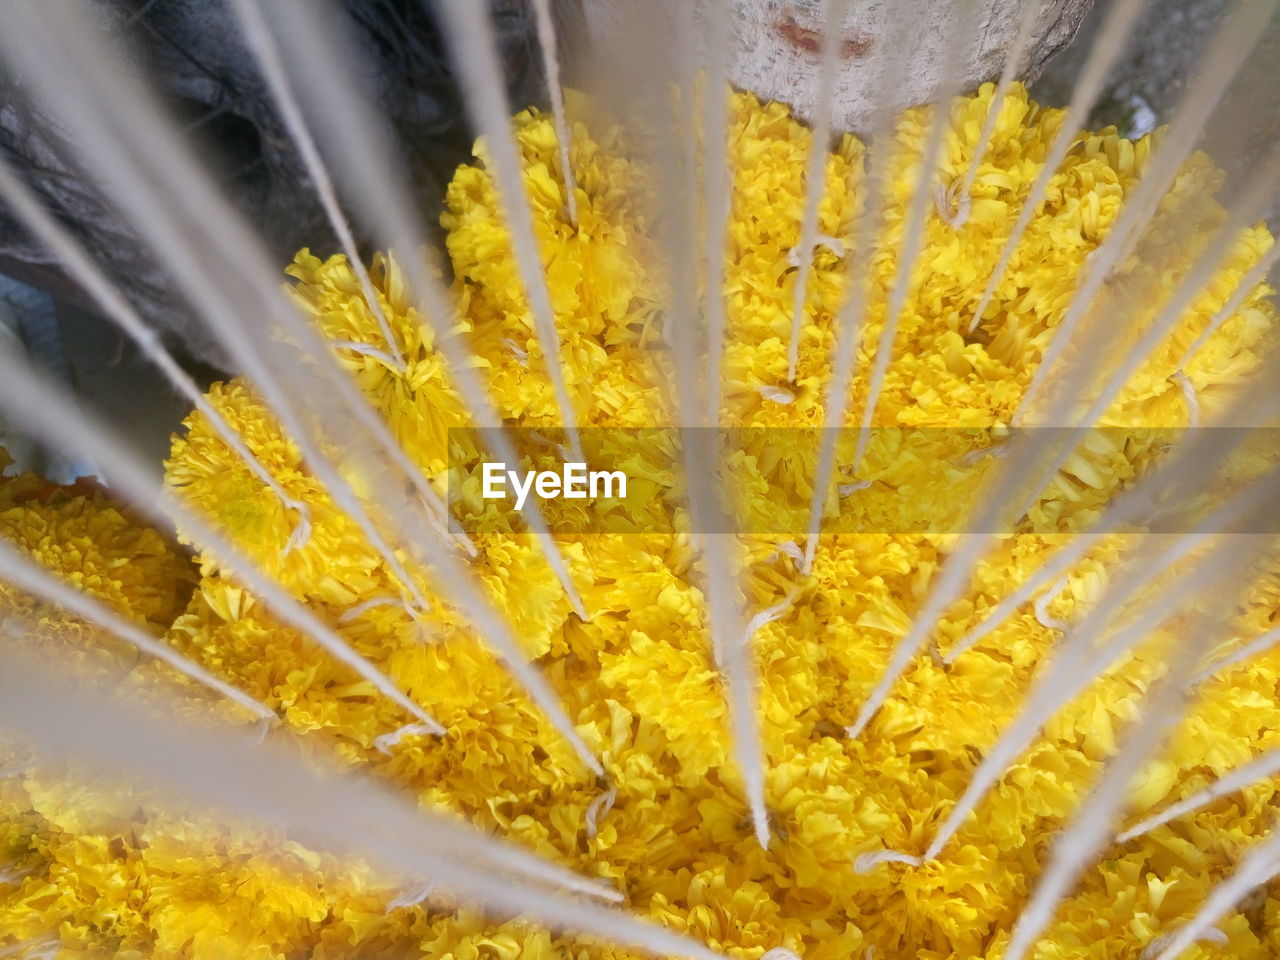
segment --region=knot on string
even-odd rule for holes
[[[416,906],[426,900],[434,890],[434,881],[421,880],[403,889],[399,895],[389,902],[385,912],[388,914],[394,910],[400,908]]]
[[[780,556],[785,556],[790,558],[797,564],[803,562],[804,558],[804,553],[799,544],[794,541],[785,541],[769,556],[765,562],[768,563]]]
[[[838,238],[823,234],[818,232],[813,239],[808,255],[811,263],[814,253],[819,246],[826,246],[839,258],[845,256],[846,248],[845,243]],[[799,245],[789,249],[786,258],[790,265],[797,268],[803,265],[802,254]]]
[[[964,179],[957,179],[945,188],[941,183],[937,184],[934,195],[935,207],[940,218],[953,229],[959,229],[966,223],[971,212],[971,201],[970,192],[964,188]]]
[[[405,725],[390,733],[381,735],[373,740],[373,745],[378,751],[389,756],[392,748],[400,744],[403,739],[410,736],[421,736],[440,735],[441,731],[437,728],[425,723],[418,722]]]
[[[758,960],[801,960],[801,957],[795,952],[783,947],[776,947],[769,950],[762,955]]]
[[[529,355],[527,350],[520,346],[518,342],[513,338],[509,337],[503,337],[501,342],[515,358],[518,364],[522,367],[528,368]]]
[[[1051,616],[1048,611],[1048,607],[1063,591],[1069,583],[1068,577],[1063,577],[1057,585],[1038,596],[1033,604],[1033,610],[1036,618],[1039,623],[1049,629],[1061,632],[1066,632],[1070,626],[1069,622]]]
[[[347,623],[359,617],[369,610],[384,606],[395,606],[404,610],[414,620],[418,619],[418,611],[408,605],[403,598],[388,596],[382,596],[373,598],[351,607],[342,613],[337,620],[339,624]]]
[[[0,885],[8,885],[16,883],[34,872],[36,868],[34,866],[23,869],[18,869],[15,864],[11,863],[3,865],[11,869],[0,870]]]
[[[399,360],[388,352],[369,343],[353,341],[330,339],[327,344],[332,348],[348,350],[381,362],[399,375],[403,375],[407,371],[403,361]]]
[[[269,731],[280,724],[280,718],[274,714],[260,716],[258,721],[253,724],[253,733],[250,738],[250,747],[259,747],[265,742]]]
[[[598,820],[609,813],[613,807],[617,796],[616,787],[610,786],[607,790],[595,797],[588,806],[585,813],[585,827],[588,838],[594,839],[598,833]]]
[[[555,451],[562,461],[570,461],[575,459],[574,455],[564,444],[556,443],[547,437],[536,431],[530,430],[524,430],[523,434],[541,446]]]
[[[438,501],[432,502],[422,489],[418,489],[416,495],[418,504],[422,507],[425,523],[439,539],[446,542],[451,540],[470,558],[478,557],[478,550],[475,544],[463,529],[450,529],[450,517],[448,505]]]
[[[859,480],[854,482],[838,485],[837,490],[838,496],[842,498],[865,489],[870,488],[873,484],[873,480]]]
[[[869,873],[882,864],[889,863],[902,863],[911,866],[921,866],[924,861],[921,857],[890,849],[886,849],[862,854],[854,859],[854,872],[861,875]]]
[[[974,465],[987,458],[1004,458],[1010,453],[1010,447],[1004,441],[998,441],[986,447],[976,448],[965,453],[958,458],[957,462],[962,466],[968,467]]]
[[[750,619],[744,629],[742,644],[745,648],[750,643],[755,633],[764,626],[781,618],[792,606],[799,589],[793,585],[779,602],[759,612]]]
[[[793,403],[797,397],[793,391],[781,387],[770,385],[758,385],[757,390],[764,399],[780,404],[787,405]]]
[[[1177,934],[1177,930],[1158,936],[1150,942],[1140,955],[1140,960],[1155,960],[1169,945]],[[1229,939],[1225,933],[1216,927],[1208,927],[1197,936],[1193,942],[1207,942],[1224,945],[1229,943]]]
[[[288,540],[283,549],[282,553],[285,557],[295,550],[303,548],[309,541],[312,533],[311,513],[307,504],[291,498],[282,498],[283,505],[288,509],[297,512],[297,520]]]
[[[1200,408],[1197,394],[1193,385],[1183,370],[1179,369],[1170,376],[1169,380],[1179,386],[1182,392],[1187,408],[1189,427],[1194,428],[1199,426],[1200,420]]]

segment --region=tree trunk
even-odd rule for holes
[[[970,90],[999,76],[1023,15],[1039,11],[1019,75],[1032,80],[1052,54],[1069,42],[1094,0],[926,0],[918,5],[899,0],[850,0],[840,36],[840,68],[833,108],[834,129],[866,132],[881,93],[880,74],[888,76],[889,105],[896,109],[936,100],[940,89]],[[823,32],[824,0],[725,0],[732,27],[730,82],[765,98],[787,103],[799,115],[808,119],[815,105]],[[605,51],[626,49],[638,3],[652,22],[655,8],[695,0],[581,0],[591,40]],[[958,41],[967,45],[956,61],[961,73],[956,82],[948,84],[941,75],[951,45]],[[895,32],[906,35],[907,61],[899,66],[905,47],[893,42]],[[912,17],[904,31],[903,16]]]

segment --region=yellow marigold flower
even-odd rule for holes
[[[188,558],[156,530],[142,524],[91,480],[61,488],[31,473],[0,478],[0,535],[40,566],[125,617],[156,633],[166,630],[189,596],[198,574]],[[56,924],[48,910],[55,901],[79,895],[87,904],[86,911],[110,912],[118,894],[81,882],[93,871],[84,858],[96,843],[84,834],[80,796],[63,778],[51,789],[66,838],[61,852],[54,851],[47,812],[32,801],[37,784],[26,775],[29,755],[0,740],[0,937],[44,941]],[[28,648],[41,657],[63,656],[68,669],[81,668],[100,676],[104,671],[115,680],[140,661],[136,648],[52,604],[0,581],[0,643],[15,644],[35,640],[40,646]],[[172,692],[174,675],[151,667]],[[86,949],[101,949],[101,940],[87,937],[80,944]],[[12,461],[0,448],[0,473]],[[97,848],[104,855],[110,842],[103,837]]]
[[[322,485],[306,471],[298,447],[281,432],[266,409],[243,381],[213,385],[208,395],[211,402],[289,497],[309,505],[310,533],[303,543],[287,550],[297,520],[275,492],[265,485],[198,413],[187,418],[186,432],[175,437],[165,478],[185,500],[218,527],[263,571],[298,596],[336,603],[356,603],[378,584],[376,573],[382,561],[368,544],[358,524],[333,504]],[[202,571],[211,573],[217,565],[208,555],[201,557]]]
[[[436,349],[430,328],[411,305],[401,270],[390,256],[376,255],[370,271],[380,293],[380,308],[393,319],[396,344],[408,367],[400,374],[378,353],[386,350],[376,316],[365,301],[356,276],[342,255],[322,262],[304,248],[285,272],[300,281],[289,288],[296,303],[313,319],[319,332],[330,342],[348,345],[335,348],[334,355],[355,377],[370,403],[386,418],[394,436],[428,477],[435,479],[447,469],[447,430],[467,424],[460,400],[446,382],[444,357]],[[471,326],[464,312],[460,325],[462,333]]]
[[[659,308],[654,289],[655,250],[637,206],[636,188],[645,176],[640,167],[619,151],[621,132],[615,129],[595,137],[581,124],[575,124],[572,160],[579,190],[577,228],[562,217],[562,191],[554,171],[560,165],[553,124],[533,111],[518,116],[515,131],[524,166],[524,184],[534,211],[534,225],[544,261],[552,306],[556,313],[566,385],[584,426],[647,427],[662,404],[645,344],[656,339]],[[530,310],[524,298],[495,186],[483,167],[486,152],[479,146],[480,165],[460,167],[449,185],[442,224],[448,231],[445,244],[467,300],[474,331],[469,346],[488,366],[487,385],[498,410],[530,427],[559,426],[559,414]]]
[[[125,616],[160,630],[166,629],[184,604],[196,577],[189,560],[156,530],[143,525],[122,505],[114,501],[91,480],[60,488],[37,476],[26,474],[15,477],[0,477],[0,535],[41,566]],[[0,583],[0,609],[17,613],[17,619],[34,615],[64,622],[68,630],[78,630],[78,620],[61,615],[45,604]],[[0,448],[0,471],[11,462]]]
[[[1190,617],[1173,618],[1129,651],[1047,724],[936,861],[854,872],[857,857],[882,850],[922,851],[1022,702],[1062,631],[1096,605],[1137,534],[1099,536],[1049,599],[1016,611],[947,670],[925,656],[913,663],[861,737],[845,734],[920,607],[991,464],[970,454],[999,442],[1075,292],[1085,258],[1098,248],[1149,160],[1153,140],[1083,133],[1051,184],[974,334],[966,326],[1062,120],[1014,88],[1004,101],[961,228],[931,213],[875,417],[877,434],[860,477],[873,485],[828,509],[882,532],[824,537],[808,577],[799,572],[799,545],[779,536],[743,536],[742,603],[761,619],[754,636],[768,804],[776,836],[766,851],[755,841],[730,748],[724,692],[707,639],[697,557],[679,522],[684,491],[677,451],[650,436],[604,452],[630,457],[643,493],[611,514],[607,534],[558,537],[589,616],[577,618],[536,545],[478,493],[476,476],[448,476],[462,519],[493,518],[493,530],[477,536],[471,570],[547,676],[609,781],[597,784],[464,617],[423,578],[431,609],[407,610],[392,572],[301,463],[297,450],[243,382],[215,386],[211,398],[286,492],[313,510],[312,539],[291,551],[289,512],[196,414],[174,444],[167,480],[298,598],[440,720],[448,734],[431,738],[357,677],[318,652],[206,559],[199,589],[166,635],[174,647],[280,712],[280,733],[623,891],[629,909],[746,960],[782,946],[808,959],[1000,957],[1053,837],[1088,794]],[[622,958],[630,955],[436,899],[252,832],[217,826],[151,798],[78,786],[73,772],[37,772],[0,782],[0,841],[24,850],[35,872],[0,888],[0,939],[168,958],[401,956]],[[813,483],[810,447],[755,428],[818,427],[863,190],[863,146],[846,137],[829,157],[796,381],[785,382],[809,132],[780,106],[734,94],[730,130],[733,198],[725,281],[728,328],[722,422],[745,429],[733,460],[743,521],[802,531]],[[658,259],[635,183],[645,177],[619,132],[573,127],[580,225],[566,222],[552,121],[530,110],[514,126],[560,334],[566,381],[583,425],[636,428],[670,424]],[[959,641],[1165,450],[1168,430],[1191,422],[1184,388],[1172,380],[1185,354],[1272,239],[1257,227],[1242,232],[1219,273],[1105,413],[1104,425],[1127,428],[1125,442],[1100,431],[1070,460],[1032,509],[1030,528],[995,547],[936,629],[943,649]],[[1138,956],[1153,939],[1183,924],[1280,808],[1273,784],[1261,784],[1109,849],[1063,904],[1037,950],[1038,960]],[[378,356],[380,330],[345,259],[300,253],[290,270],[293,294],[429,480],[443,490],[467,418],[393,261],[372,267],[406,370]],[[457,171],[444,218],[464,339],[507,422],[552,434],[559,416],[483,152],[480,164]],[[1272,649],[1203,682],[1165,751],[1134,780],[1129,815],[1140,819],[1280,743],[1280,653]],[[1262,337],[1274,334],[1275,312],[1260,285],[1184,365],[1194,398],[1208,419],[1257,365]],[[865,360],[879,338],[930,112],[920,108],[901,117],[861,350]],[[1279,900],[1265,890],[1219,925],[1231,957],[1262,960],[1280,948]],[[994,91],[989,86],[953,104],[942,164],[944,186],[964,176]],[[1280,563],[1271,557],[1213,662],[1280,622]],[[1208,204],[1164,263],[1181,269],[1224,217]],[[1198,193],[1220,176],[1200,157],[1181,170],[1174,194]],[[853,380],[848,425],[857,425],[870,388],[864,371]],[[1274,462],[1275,451],[1257,450],[1239,471]],[[552,523],[575,519],[563,501],[547,508]],[[1125,267],[1167,295],[1168,280]]]

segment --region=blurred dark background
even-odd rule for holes
[[[305,245],[322,255],[339,248],[307,174],[225,0],[87,0],[108,31],[116,35],[152,79],[163,101],[232,201],[259,232],[266,248],[282,267]],[[74,388],[82,402],[129,432],[153,463],[167,453],[169,436],[188,409],[50,256],[0,204],[0,349],[22,349]],[[426,224],[434,226],[444,187],[456,166],[469,158],[473,141],[434,13],[422,0],[341,0],[371,100],[393,125]],[[225,376],[225,356],[134,235],[69,161],[55,127],[26,102],[16,84],[0,74],[0,150],[4,160],[32,187],[123,290],[140,313],[165,335],[166,344],[201,383]],[[488,3],[498,36],[512,104],[540,103],[543,87],[531,11],[526,0],[481,0]],[[88,468],[37,448],[0,424],[0,441],[24,463],[56,477]]]

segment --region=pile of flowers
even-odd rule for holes
[[[1082,132],[1048,190],[975,332],[967,324],[1063,118],[1014,88],[1004,100],[961,227],[932,211],[876,411],[877,426],[913,428],[900,446],[871,444],[855,493],[832,492],[828,512],[858,511],[885,532],[824,535],[808,573],[795,536],[744,535],[740,601],[750,614],[774,608],[753,636],[772,842],[758,845],[731,753],[725,696],[708,637],[700,562],[687,533],[653,531],[653,520],[685,509],[679,460],[649,449],[642,496],[613,532],[557,537],[587,615],[580,618],[536,543],[512,517],[476,536],[469,569],[551,683],[607,779],[594,777],[425,571],[409,567],[431,608],[414,608],[396,574],[316,480],[247,381],[215,384],[208,397],[288,495],[310,507],[311,535],[289,549],[296,518],[196,413],[172,443],[168,484],[447,728],[439,738],[275,617],[206,553],[191,562],[96,493],[15,494],[28,480],[0,485],[0,525],[39,561],[159,632],[173,648],[276,710],[282,722],[271,734],[370,774],[623,892],[627,909],[746,960],[781,946],[807,959],[999,957],[1059,830],[1079,807],[1164,666],[1169,639],[1193,620],[1173,616],[1056,716],[936,860],[854,871],[858,856],[885,849],[922,853],[1068,625],[1098,601],[1131,539],[1101,536],[1049,604],[1021,609],[948,668],[921,655],[859,738],[846,733],[921,605],[956,536],[899,533],[923,517],[944,528],[969,507],[996,458],[966,458],[1006,428],[1081,277],[1147,163],[1153,140]],[[0,778],[0,950],[195,958],[624,956],[624,951],[453,904],[263,832],[168,807],[139,788],[85,786],[71,770],[40,763]],[[809,131],[781,106],[734,94],[729,134],[733,205],[723,293],[728,312],[721,423],[738,427],[819,428],[865,184],[863,145],[846,136],[828,157],[818,233],[842,240],[815,248],[796,377],[786,372]],[[578,223],[568,221],[553,123],[531,110],[514,119],[573,406],[583,427],[643,428],[673,424],[665,287],[638,164],[619,131],[574,125]],[[1167,449],[1159,434],[1220,413],[1257,366],[1276,314],[1260,285],[1183,365],[1182,357],[1273,240],[1259,227],[1242,231],[1215,277],[1109,408],[1103,425],[1152,429],[1145,442],[1100,440],[1061,469],[1028,513],[1028,526],[986,556],[935,632],[943,650],[963,636]],[[1139,957],[1152,940],[1182,925],[1280,810],[1273,783],[1264,781],[1108,850],[1064,902],[1035,952],[1039,960]],[[482,147],[479,162],[456,171],[443,220],[464,342],[500,415],[511,425],[552,431],[561,419]],[[477,478],[451,474],[450,435],[471,422],[393,257],[377,256],[370,267],[405,363],[402,370],[375,351],[334,350],[422,473],[472,519],[496,508],[479,500]],[[1280,743],[1280,652],[1264,652],[1202,683],[1165,748],[1135,782],[1125,817],[1140,819]],[[858,425],[930,118],[923,107],[900,117],[847,423]],[[292,295],[327,340],[379,345],[379,326],[346,259],[301,252],[289,268]],[[810,461],[770,446],[778,431],[734,452],[749,492],[736,505],[802,531],[813,480]],[[1228,945],[1197,944],[1186,957],[1268,958],[1280,951],[1280,890],[1264,889],[1217,925]],[[116,662],[125,688],[175,698],[213,723],[240,717],[164,667]],[[964,178],[994,91],[955,100],[939,171],[943,184]],[[1280,623],[1280,564],[1268,564],[1242,600],[1225,653]],[[108,641],[8,590],[3,614],[61,634],[76,651]],[[1182,169],[1172,194],[1203,194],[1221,175],[1199,155]],[[1185,227],[1182,269],[1225,216],[1216,205]],[[1150,283],[1167,296],[1176,262]]]

